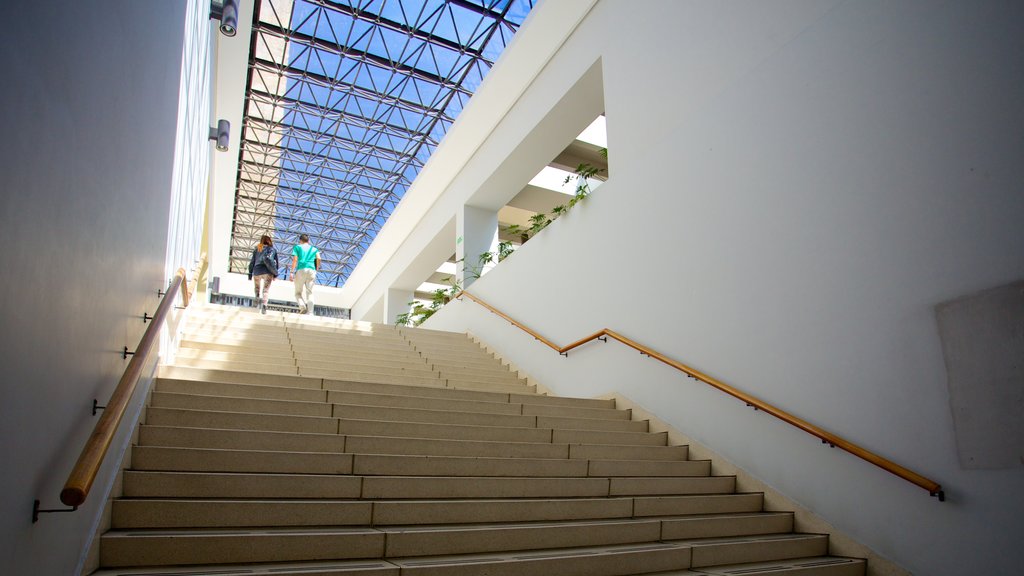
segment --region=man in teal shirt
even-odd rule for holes
[[[309,238],[307,234],[301,234],[299,238],[300,243],[293,247],[291,267],[296,299],[300,313],[312,315],[314,311],[313,288],[315,283],[316,273],[320,266],[321,261],[318,249],[309,243]]]

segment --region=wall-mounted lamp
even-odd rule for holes
[[[216,127],[210,127],[209,140],[216,140],[216,149],[223,152],[228,150],[230,127],[230,122],[226,120],[220,119]]]
[[[230,37],[235,36],[237,32],[238,14],[238,0],[211,0],[210,18],[220,20],[220,30],[223,35]]]

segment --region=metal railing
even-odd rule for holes
[[[606,340],[612,338],[638,351],[642,354],[664,363],[692,377],[744,402],[751,407],[769,414],[820,439],[823,444],[839,448],[877,466],[926,490],[940,501],[945,501],[945,494],[939,484],[925,477],[845,439],[822,429],[808,422],[677,361],[612,330],[604,329],[565,346],[560,347],[469,292],[463,291],[455,295],[456,300],[464,296],[468,298],[509,322],[560,354],[565,355],[571,350],[596,339]]]
[[[181,294],[183,308],[188,306],[206,259],[204,254],[198,263],[191,288],[187,283],[185,268],[179,268],[166,291],[162,292],[163,298],[153,316],[144,315],[144,321],[150,321],[135,351],[130,353],[125,348],[125,355],[133,356],[106,405],[101,407],[94,405],[94,413],[97,408],[102,408],[103,412],[84,447],[60,494],[61,503],[72,507],[68,509],[44,510],[39,508],[39,500],[34,501],[33,522],[37,521],[39,513],[74,511],[85,502],[140,379],[160,334],[162,328],[179,293]]]

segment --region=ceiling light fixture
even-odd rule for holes
[[[229,143],[230,123],[229,121],[220,119],[216,127],[210,127],[209,140],[216,140],[216,149],[222,152],[227,151]]]
[[[237,31],[238,17],[238,0],[213,0],[211,3],[210,18],[220,20],[221,23],[219,27],[221,33],[228,37],[232,37],[236,35]]]

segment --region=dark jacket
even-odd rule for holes
[[[255,275],[269,274],[275,277],[278,275],[279,264],[278,263],[278,255],[276,249],[272,246],[266,246],[261,252],[258,248],[254,250],[249,266],[249,280]]]

